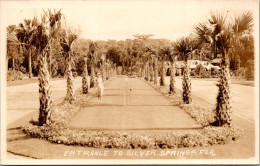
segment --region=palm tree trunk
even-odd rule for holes
[[[143,71],[142,64],[139,64],[139,77],[143,78],[141,77],[143,77]]]
[[[213,38],[213,42],[214,48],[213,47],[214,51],[214,58],[217,58],[217,47],[216,43],[217,45],[215,38]]]
[[[150,64],[150,82],[153,82],[154,78],[154,74],[153,65],[153,59],[151,59]]]
[[[76,100],[74,89],[73,82],[73,77],[71,67],[71,59],[70,52],[69,54],[68,52],[69,56],[67,60],[67,91],[66,100],[67,100],[71,103]]]
[[[83,94],[87,94],[88,92],[88,78],[86,77],[88,77],[87,62],[86,60],[84,63],[84,67],[82,81],[82,90]]]
[[[182,84],[183,88],[183,102],[187,104],[190,104],[192,100],[191,95],[191,83],[190,74],[189,67],[187,61],[187,57],[184,62],[185,66],[184,65],[183,80]]]
[[[38,55],[40,56],[39,69],[38,77],[39,81],[39,99],[40,103],[39,114],[39,125],[41,126],[45,124],[49,124],[50,123],[51,115],[51,110],[52,100],[50,82],[50,77],[47,64],[47,60],[46,55],[39,53]]]
[[[230,114],[231,112],[231,99],[230,82],[230,78],[229,61],[228,56],[226,53],[226,51],[224,51],[221,62],[221,68],[220,79],[218,85],[217,85],[219,89],[217,97],[216,114],[216,119],[218,123],[219,126],[227,125],[231,125],[231,123],[232,119]]]
[[[52,61],[51,62],[52,52],[52,48],[50,48],[49,59],[49,67],[50,77],[52,77],[52,71],[51,67]],[[53,42],[54,43],[52,39],[51,41],[50,41],[52,46],[53,46]]]
[[[172,63],[171,64],[170,82],[169,91],[170,94],[174,94],[176,91],[175,86],[176,88],[175,81],[175,77],[176,67],[175,69],[176,60],[174,56]]]
[[[13,56],[12,58],[12,67],[14,71],[15,69],[15,60]]]
[[[164,61],[165,60],[162,60],[161,73],[160,82],[160,86],[165,86],[165,78],[164,80],[165,74]]]
[[[95,86],[95,76],[94,65],[92,61],[91,67],[91,71],[90,84],[90,88],[96,87]]]
[[[158,78],[158,63],[157,65],[158,60],[157,62],[157,57],[155,57],[154,66],[154,84],[156,84],[157,86],[158,80],[157,81]]]
[[[201,60],[201,56],[199,56],[199,60],[200,64],[198,65],[200,65],[199,72],[199,76],[201,79],[201,75],[202,65]]]
[[[29,74],[29,78],[33,77],[32,76],[32,69],[31,56],[31,50],[30,48],[29,48],[28,52],[29,50],[28,57],[28,61],[29,63],[28,62]]]
[[[52,66],[51,66],[52,65],[52,59],[51,59],[51,56],[49,57],[49,71],[50,71],[50,75],[52,77]],[[50,51],[51,52],[51,51]],[[51,54],[50,55],[51,55]]]
[[[7,56],[6,61],[6,71],[9,71],[8,66],[9,58]]]
[[[142,76],[145,80],[146,78],[146,72],[145,63],[143,61],[142,66]]]
[[[150,77],[149,67],[149,63],[147,61],[146,64],[146,80],[149,81]]]
[[[104,60],[102,60],[102,70],[101,71],[103,82],[105,82],[106,78],[106,72],[105,67],[106,65]]]
[[[106,80],[109,80],[110,76],[109,67],[109,63],[107,62],[105,67],[106,75]]]
[[[122,65],[122,74],[125,74],[125,65],[123,60]]]

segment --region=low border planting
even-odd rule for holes
[[[172,149],[176,148],[195,147],[206,147],[212,145],[221,144],[225,144],[232,141],[236,140],[240,134],[238,130],[227,126],[218,128],[219,127],[206,127],[202,129],[198,130],[182,132],[172,132],[167,134],[161,135],[139,135],[134,133],[130,133],[110,131],[94,131],[74,130],[66,128],[58,128],[51,126],[44,126],[40,127],[33,125],[29,125],[23,129],[25,133],[31,136],[36,138],[45,139],[53,143],[69,145],[90,147],[99,148],[111,148],[134,149],[157,149],[161,148],[163,149],[168,148]]]
[[[225,126],[219,127],[209,126],[209,122],[206,124],[206,118],[196,115],[194,110],[203,109],[199,107],[194,108],[189,110],[190,106],[182,105],[181,99],[178,93],[174,95],[167,95],[163,88],[158,87],[153,84],[150,84],[166,96],[170,98],[173,105],[181,106],[186,112],[190,111],[190,115],[205,127],[203,129],[185,130],[179,130],[173,131],[163,134],[149,134],[149,135],[134,133],[135,132],[105,131],[79,130],[67,128],[66,125],[80,110],[80,105],[91,97],[96,94],[94,88],[88,95],[84,95],[77,91],[77,100],[75,103],[71,104],[65,101],[60,104],[55,106],[52,117],[53,121],[50,125],[38,126],[30,123],[22,128],[24,132],[32,137],[36,138],[45,139],[53,143],[69,145],[99,148],[110,148],[133,149],[156,149],[160,148],[163,149],[167,148],[171,149],[180,148],[203,147],[220,144],[225,144],[237,140],[241,134],[241,130],[233,127]],[[198,120],[203,119],[205,120]]]

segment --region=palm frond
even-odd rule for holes
[[[211,43],[210,32],[209,28],[208,28],[206,23],[200,23],[196,26],[194,26],[195,32],[197,35],[199,40],[203,41],[207,43]]]
[[[17,38],[15,33],[14,32],[12,33],[7,33],[7,44],[10,45],[22,45],[22,44]]]
[[[224,13],[211,13],[211,17],[208,20],[208,21],[210,24],[210,28],[211,28],[214,35],[216,35],[220,33],[225,27],[226,16],[225,18]]]
[[[179,55],[184,55],[184,58],[187,58],[190,54],[192,52],[192,48],[191,43],[187,37],[183,37],[177,40],[173,43],[173,48],[175,52],[181,54]]]
[[[232,31],[237,35],[243,35],[241,34],[249,32],[251,31],[254,24],[253,23],[253,16],[251,12],[248,12],[244,13],[240,16],[238,16],[236,17],[232,26]]]

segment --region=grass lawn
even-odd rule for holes
[[[32,78],[26,78],[22,80],[8,81],[7,82],[7,87],[21,85],[29,84],[34,83],[38,83],[38,77],[34,77]],[[65,78],[63,78],[51,78],[51,80],[61,80]]]
[[[231,79],[231,84],[236,84],[250,86],[254,86],[254,81],[250,80],[240,79]],[[217,81],[220,79],[218,78],[199,78],[191,77],[192,80],[196,80],[211,81]]]

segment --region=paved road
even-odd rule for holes
[[[31,83],[33,84],[28,84],[15,86],[7,87],[7,93],[6,91],[7,96],[6,100],[7,108],[7,125],[29,114],[33,112],[37,112],[38,114],[39,104],[39,98],[38,83]],[[56,80],[51,82],[52,93],[53,101],[65,97],[66,93],[66,80],[64,79],[62,80]],[[81,77],[78,77],[74,79],[74,84],[75,88],[80,88],[81,84]]]
[[[73,120],[74,124],[70,123],[71,127],[82,128],[79,126],[75,126],[75,124],[81,124],[85,128],[117,128],[121,125],[121,128],[129,129],[148,128],[146,127],[157,128],[157,125],[164,129],[169,128],[188,127],[190,128],[196,126],[193,120],[182,111],[177,108],[169,106],[168,102],[142,80],[119,78],[107,84],[104,95],[104,99],[102,104],[97,103],[97,98],[91,98],[90,103],[86,103],[83,110]],[[74,146],[70,146],[59,144],[54,144],[47,141],[33,138],[26,138],[24,134],[20,136],[21,133],[15,133],[19,130],[9,130],[11,137],[7,137],[10,139],[14,136],[22,138],[10,141],[6,144],[9,151],[21,154],[48,159],[55,158],[53,159],[68,158],[63,155],[65,151],[69,150],[73,151],[78,150],[97,150],[89,148]],[[248,123],[247,119],[236,116],[234,118],[235,126],[244,130],[244,132],[239,140],[225,145],[212,146],[203,148],[209,151],[213,149],[216,153],[216,157],[204,156],[191,156],[191,158],[207,158],[209,159],[214,158],[221,159],[240,158],[247,159],[253,157],[255,154],[255,131],[253,123]],[[208,87],[203,80],[197,82],[192,79],[193,95],[202,94],[202,98],[209,99],[211,94],[213,95],[214,85],[214,80]],[[248,93],[250,94],[244,94],[246,97],[250,96],[251,91],[244,91],[237,90],[236,93]],[[58,86],[65,86],[59,90],[63,90],[66,85],[65,81],[55,84]],[[31,98],[37,102],[38,100],[37,85],[36,88],[33,92],[37,94],[35,99]],[[177,83],[179,87],[182,84],[179,77]],[[126,95],[125,107],[123,97],[124,91]],[[10,158],[21,158],[19,157],[8,154]],[[20,91],[18,97],[23,97],[23,93]],[[144,133],[144,130],[135,130],[135,132],[139,132]],[[171,156],[165,158],[169,159],[176,158]],[[22,110],[17,109],[16,112],[21,112]],[[63,93],[62,97],[66,94],[65,90]],[[154,109],[153,109],[147,105],[152,105]],[[34,112],[38,113],[38,107]],[[76,154],[73,158],[79,158]],[[24,91],[28,93],[28,88]],[[78,84],[81,85],[79,79]],[[33,87],[29,85],[29,89]],[[28,98],[24,101],[28,102]],[[245,105],[242,101],[241,105]],[[163,130],[155,130],[157,132]],[[201,146],[197,149],[201,150]],[[183,151],[187,149],[179,149]],[[86,159],[85,155],[82,159]],[[113,153],[113,148],[110,152]],[[131,93],[129,89],[132,89]],[[24,99],[18,99],[22,101]],[[14,102],[10,104],[15,104]]]
[[[245,85],[233,84],[231,83],[232,106],[232,114],[240,117],[251,122],[255,121],[255,118],[259,116],[256,115],[255,107],[255,103],[257,103],[258,102],[256,96],[256,88],[253,86],[247,86]],[[192,82],[192,86],[191,90],[192,92],[192,96],[196,96],[196,97],[201,99],[199,102],[200,103],[203,99],[206,103],[203,104],[209,104],[214,107],[216,100],[218,90],[216,85],[217,81],[217,79],[194,79],[194,78],[190,81]],[[176,85],[178,89],[182,89],[182,77],[177,77],[176,80]],[[167,76],[165,80],[168,87],[169,82],[170,78],[168,77]]]
[[[96,97],[92,98],[89,102],[84,105],[82,110],[73,118],[68,127],[86,129],[127,129],[131,130],[142,129],[142,130],[165,129],[193,128],[202,127],[197,122],[177,106],[172,106],[170,102],[144,81],[137,78],[120,77],[113,80],[105,87],[103,99],[103,103],[99,103]]]

